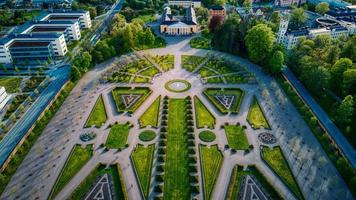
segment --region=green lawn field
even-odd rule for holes
[[[293,192],[299,199],[303,199],[303,196],[295,179],[291,171],[287,162],[284,157],[280,147],[276,147],[272,149],[268,148],[269,147],[264,147],[261,152],[262,157],[272,169],[284,182]]]
[[[147,127],[149,125],[152,127],[157,127],[158,123],[159,112],[160,104],[160,100],[161,96],[159,96],[150,106],[142,115],[139,119],[139,123],[141,128]]]
[[[198,97],[195,96],[194,99],[195,110],[196,116],[197,128],[203,128],[206,126],[211,129],[213,129],[215,124],[215,118],[211,113],[201,101]]]
[[[83,149],[80,145],[76,145],[72,150],[71,154],[67,160],[65,165],[62,170],[52,190],[50,197],[52,200],[75,175],[89,160],[92,156],[93,152],[92,145],[88,145],[84,148]]]
[[[228,145],[233,149],[238,150],[244,150],[249,148],[249,145],[247,137],[246,137],[244,129],[240,126],[234,125],[226,125],[228,126],[224,126],[226,136],[228,141]]]
[[[142,141],[146,142],[151,141],[156,137],[156,133],[154,131],[148,130],[144,130],[146,131],[141,132],[139,136],[139,139]]]
[[[115,149],[124,148],[127,143],[127,139],[129,134],[130,128],[130,124],[126,123],[128,124],[116,124],[111,127],[105,146],[110,149]]]
[[[215,182],[219,174],[219,173],[223,159],[223,155],[222,154],[218,148],[217,145],[212,146],[209,148],[205,146],[200,145],[201,161],[204,185],[204,195],[205,199],[210,199],[211,197],[212,192],[214,188]]]
[[[6,87],[5,88],[6,92],[9,93],[15,93],[19,91],[17,90],[19,90],[22,79],[23,78],[15,77],[3,77],[5,78],[0,78],[0,86]]]
[[[203,131],[199,133],[199,137],[202,141],[207,142],[211,142],[215,140],[216,138],[216,136],[213,132],[209,131]]]
[[[136,174],[140,182],[141,189],[143,190],[142,192],[146,198],[148,197],[150,182],[152,166],[153,159],[154,153],[154,145],[150,145],[147,147],[142,146],[144,145],[138,145],[134,151],[132,152],[131,157],[136,170]]]
[[[87,121],[85,125],[85,127],[90,127],[94,125],[96,126],[94,127],[100,127],[106,122],[107,118],[107,116],[105,106],[103,101],[103,97],[100,95],[97,100],[93,108]]]
[[[190,199],[191,195],[190,183],[189,176],[189,165],[188,142],[188,138],[186,132],[187,121],[186,118],[186,103],[184,99],[170,99],[168,109],[168,124],[167,145],[167,149],[165,166],[164,187],[164,199],[178,199]]]
[[[251,125],[254,128],[264,128],[269,129],[270,127],[266,118],[265,117],[263,112],[255,96],[252,103],[253,104],[251,104],[247,118],[247,120]]]

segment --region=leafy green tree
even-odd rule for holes
[[[280,73],[282,70],[284,62],[284,53],[278,50],[276,52],[275,50],[272,56],[269,61],[268,66],[269,64],[269,71],[271,71],[271,73],[276,74]]]
[[[343,74],[343,94],[345,95],[349,94],[354,95],[356,94],[356,69],[347,69]]]
[[[293,10],[292,8],[291,15],[291,24],[296,25],[294,26],[299,26],[303,24],[305,21],[307,17],[305,13],[303,8],[294,8]]]
[[[341,51],[341,57],[345,57],[349,58],[354,62],[356,62],[356,35],[355,35],[350,38],[350,39],[346,41],[344,46],[343,47]]]
[[[243,2],[243,6],[246,10],[250,10],[252,6],[252,1],[250,0],[244,0]]]
[[[345,97],[337,109],[335,118],[338,124],[343,125],[349,125],[352,120],[351,118],[353,114],[354,110],[354,101],[352,96],[350,95],[349,95]]]
[[[72,65],[71,70],[71,76],[72,80],[73,80],[75,81],[80,79],[81,75],[81,73],[79,69],[74,65]]]
[[[328,71],[325,68],[321,67],[314,67],[314,66],[308,68],[308,71],[306,71],[301,75],[301,79],[305,84],[312,92],[313,93],[318,95],[322,95],[325,93],[324,91],[327,86],[328,88],[329,83],[330,75]]]
[[[346,70],[352,67],[352,62],[350,59],[346,58],[342,58],[338,60],[337,60],[330,70],[331,76],[330,85],[332,90],[336,93],[340,95],[342,90],[342,86],[343,85],[339,84],[343,82],[343,75]]]
[[[323,15],[330,10],[329,5],[327,2],[321,2],[315,7],[315,11],[321,15]]]
[[[259,63],[266,59],[273,47],[273,44],[275,40],[275,37],[273,31],[267,25],[263,24],[258,24],[250,29],[247,33],[245,40],[246,45],[249,59],[255,63]]]

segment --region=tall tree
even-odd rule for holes
[[[268,66],[269,64],[269,71],[271,71],[271,73],[276,74],[280,73],[282,70],[283,65],[284,61],[284,53],[278,50],[276,52],[275,50],[272,56],[269,61]]]
[[[208,27],[209,27],[209,31],[212,33],[214,33],[218,27],[222,25],[223,23],[224,18],[221,16],[213,16],[210,20]]]
[[[351,118],[353,114],[354,110],[354,101],[352,96],[350,95],[349,95],[345,97],[339,106],[336,113],[336,119],[337,123],[338,123],[345,126],[349,125],[352,120]]]
[[[315,11],[321,15],[323,15],[330,10],[329,5],[327,2],[321,2],[315,7]]]
[[[298,26],[302,25],[305,21],[307,17],[305,13],[303,8],[294,8],[293,10],[292,8],[291,17],[291,23],[296,26]]]
[[[269,54],[272,50],[275,39],[275,37],[273,31],[267,25],[263,24],[258,24],[250,29],[247,33],[245,40],[246,45],[249,59],[254,62],[259,63],[266,59]]]
[[[346,95],[350,94],[352,95],[356,95],[356,69],[347,69],[343,74],[343,94]]]
[[[343,75],[346,70],[352,67],[352,62],[350,59],[346,58],[342,58],[338,60],[337,60],[330,70],[331,76],[330,84],[331,88],[336,94],[341,95],[342,87],[341,83],[343,82]]]

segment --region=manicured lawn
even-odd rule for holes
[[[202,131],[201,133],[200,131],[199,137],[202,141],[207,142],[211,142],[215,140],[216,138],[216,136],[213,132],[209,131]]]
[[[228,189],[226,196],[226,200],[234,200],[238,199],[239,189],[242,182],[246,175],[249,175],[255,177],[265,190],[272,199],[283,199],[270,183],[267,180],[254,166],[250,166],[244,171],[242,167],[238,166],[235,166],[231,177]]]
[[[140,140],[145,142],[152,141],[156,136],[155,132],[150,130],[146,130],[146,131],[141,132],[139,136],[139,138]]]
[[[156,56],[152,56],[152,58],[156,64],[157,63],[160,66],[163,71],[165,71],[165,72],[170,70],[174,68],[174,55],[160,55],[162,56],[157,55]]]
[[[65,186],[75,175],[89,160],[92,157],[93,153],[92,145],[88,145],[84,148],[83,148],[79,145],[75,145],[77,146],[74,146],[70,155],[66,162],[66,163],[57,179],[50,196],[50,199],[53,199]]]
[[[105,174],[111,175],[114,185],[114,191],[117,198],[118,199],[127,199],[126,189],[122,180],[122,176],[119,171],[121,166],[117,165],[112,165],[108,168],[107,169],[105,165],[98,165],[80,184],[73,192],[68,199],[69,200],[73,200],[84,199],[87,194],[92,187],[101,176]]]
[[[223,159],[223,155],[222,154],[218,148],[217,145],[212,146],[209,148],[205,146],[201,145],[200,146],[201,159],[202,171],[203,179],[204,191],[204,195],[205,199],[210,199],[211,197],[212,192],[214,188],[215,182],[219,174],[219,173]]]
[[[237,150],[244,150],[249,148],[249,145],[247,137],[246,137],[244,129],[240,126],[234,125],[226,125],[228,126],[224,126],[226,136],[228,141],[228,146],[229,144],[230,148]]]
[[[106,122],[107,118],[107,116],[104,103],[103,100],[102,95],[100,95],[97,100],[93,108],[85,125],[85,127],[90,127],[94,125],[99,128],[100,127]]]
[[[161,96],[159,96],[150,106],[142,115],[139,119],[139,123],[141,128],[146,127],[149,125],[152,127],[157,127],[158,123],[159,112],[160,104],[160,100]]]
[[[263,149],[262,147],[261,155],[263,159],[272,169],[283,181],[299,199],[303,199],[303,196],[295,179],[291,171],[287,162],[284,157],[280,147],[276,147],[272,149],[268,148],[269,147],[264,147]]]
[[[197,128],[203,128],[206,126],[211,129],[213,129],[215,124],[215,118],[212,114],[201,101],[198,97],[195,96],[194,98],[195,112],[197,124]]]
[[[235,114],[239,113],[240,106],[242,102],[244,94],[243,90],[242,90],[238,88],[228,88],[220,89],[212,88],[208,88],[203,91],[203,93],[208,99],[222,114],[226,114],[229,112]],[[215,97],[218,96],[224,96],[228,97],[232,97],[233,95],[233,100],[230,106],[231,107],[226,107]]]
[[[3,77],[5,78],[0,78],[0,86],[6,87],[5,88],[5,89],[7,93],[15,93],[19,90],[22,79],[23,78],[15,77]]]
[[[152,92],[149,88],[145,87],[137,87],[133,89],[130,87],[116,87],[111,93],[116,105],[117,111],[120,112],[128,111],[130,113],[134,113],[142,104],[148,97],[151,93]],[[137,100],[133,103],[127,107],[125,105],[122,98],[122,95],[141,95],[138,100]]]
[[[153,159],[154,153],[154,145],[150,145],[147,147],[142,146],[144,145],[138,145],[134,151],[132,153],[131,157],[136,170],[136,174],[139,180],[141,188],[143,193],[146,198],[148,197],[150,182],[152,166]]]
[[[218,74],[212,70],[204,67],[203,67],[199,69],[198,73],[199,73],[201,77],[205,78],[207,77],[220,75]]]
[[[210,47],[211,40],[207,38],[203,37],[198,37],[191,39],[189,42],[189,43],[192,48],[203,49],[210,49],[211,45]]]
[[[108,79],[111,82],[129,82],[131,77],[131,75],[133,75],[142,70],[145,68],[147,68],[149,69],[153,67],[153,71],[155,69],[150,62],[149,62],[145,59],[141,59],[137,60],[134,60],[129,63],[125,66],[119,69],[112,74]],[[144,80],[134,80],[134,82],[148,82],[149,80],[142,78]],[[150,70],[146,72],[144,73],[152,73],[152,71]]]
[[[270,127],[268,122],[264,115],[264,114],[255,96],[252,103],[253,104],[251,104],[247,118],[247,120],[251,125],[254,128],[258,128],[256,129],[263,128],[269,129]]]
[[[116,124],[111,127],[105,146],[110,149],[120,149],[124,148],[127,143],[127,139],[129,134],[130,128],[131,128],[129,123],[125,123],[127,124]]]
[[[168,124],[167,145],[167,149],[165,166],[164,187],[164,199],[190,199],[191,195],[191,191],[189,175],[189,165],[188,142],[188,137],[186,133],[187,120],[186,119],[186,103],[184,99],[170,99],[168,109]]]
[[[145,77],[135,76],[133,80],[131,81],[134,83],[146,83],[150,82],[150,78]]]
[[[182,55],[181,60],[182,58],[182,67],[188,71],[191,72],[195,70],[206,58],[207,57],[194,56],[186,55]]]

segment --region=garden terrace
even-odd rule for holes
[[[110,149],[120,149],[125,148],[126,144],[127,144],[127,140],[131,127],[132,126],[128,123],[124,124],[114,124],[111,128],[108,137],[106,141],[105,146]]]
[[[246,136],[244,128],[242,126],[234,125],[225,125],[224,127],[229,147],[236,150],[244,150],[249,149],[249,145],[248,140]]]
[[[211,199],[212,192],[214,188],[217,177],[218,177],[221,166],[223,160],[223,156],[221,152],[216,145],[209,147],[201,145],[200,146],[200,155],[202,170],[203,179],[204,191],[204,195],[205,199]]]
[[[186,99],[170,99],[168,105],[168,122],[167,145],[167,152],[165,165],[164,188],[164,199],[191,199],[191,191],[189,173],[189,162],[188,145],[187,124]]]
[[[131,156],[132,161],[133,161],[135,172],[140,184],[140,187],[145,198],[147,198],[149,193],[151,175],[152,167],[154,152],[154,145],[150,145],[147,147],[142,146],[144,145],[138,145],[132,153]]]
[[[188,55],[182,55],[182,67],[187,70],[187,71],[192,72],[208,58],[204,57]]]
[[[223,114],[228,114],[228,112],[232,112],[230,113],[236,114],[239,112],[240,106],[241,105],[244,93],[241,89],[235,88],[226,88],[222,89],[212,88],[208,88],[203,91],[203,93],[212,104]]]
[[[142,115],[139,119],[140,128],[143,128],[149,126],[156,128],[157,128],[158,124],[159,113],[160,107],[160,102],[161,96],[159,96],[148,108]]]
[[[107,119],[107,115],[103,99],[102,95],[100,95],[97,100],[86,122],[85,127],[90,127],[94,125],[98,128],[102,126],[106,121]]]
[[[268,122],[258,102],[256,97],[254,97],[252,104],[251,104],[247,118],[247,120],[254,129],[264,128],[266,129],[270,129],[269,123]]]
[[[261,151],[261,156],[262,158],[267,164],[283,181],[290,189],[296,196],[299,199],[304,199],[304,198],[296,181],[285,158],[280,148],[281,147],[275,147],[272,149],[267,147],[263,147]]]
[[[112,188],[116,198],[119,199],[127,199],[126,189],[124,183],[122,179],[122,173],[120,167],[120,165],[112,165],[108,168],[104,165],[99,164],[80,184],[73,192],[68,199],[68,200],[72,200],[83,199],[87,196],[89,191],[93,191],[96,190],[96,185],[102,176],[103,177],[105,174],[111,177],[108,181],[109,181],[109,185],[105,186],[107,187],[111,187],[110,181],[112,180],[113,184],[114,187]]]
[[[126,111],[130,113],[134,113],[148,97],[152,92],[149,88],[145,87],[137,87],[132,89],[131,87],[118,87],[111,91],[111,93],[113,98],[115,102],[116,106],[118,112],[124,112]]]
[[[54,186],[51,192],[49,199],[54,199],[54,198],[63,188],[75,175],[89,160],[92,156],[93,154],[93,150],[92,145],[88,145],[84,148],[78,145],[75,145],[72,150],[60,174],[56,181]]]
[[[254,166],[250,166],[245,170],[244,171],[242,166],[235,166],[233,170],[232,175],[230,179],[228,190],[226,194],[226,200],[233,200],[238,199],[238,197],[241,193],[240,189],[242,189],[242,185],[243,181],[248,174],[250,176],[257,180],[260,185],[259,187],[263,189],[261,190],[272,198],[270,199],[283,199],[271,184],[267,180]]]
[[[174,55],[156,55],[154,56],[150,56],[154,62],[158,64],[163,71],[166,72],[174,68]]]
[[[211,113],[196,95],[194,98],[195,113],[196,115],[197,128],[204,128],[205,126],[209,128],[209,129],[213,129],[215,124],[215,118]]]

